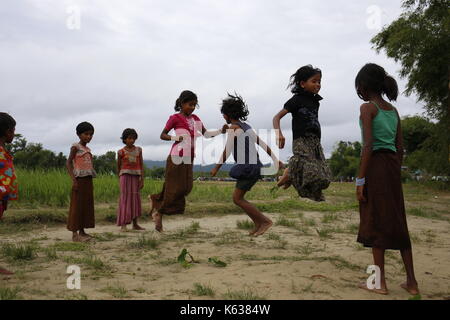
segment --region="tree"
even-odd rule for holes
[[[361,146],[360,142],[351,142],[339,141],[336,145],[332,153],[329,163],[333,176],[338,179],[343,179],[348,180],[356,176],[359,165],[361,150]]]
[[[427,119],[423,117],[415,115],[403,118],[401,122],[403,137],[403,145],[407,155],[411,154],[422,147],[424,142],[432,136],[435,129],[435,124],[431,122]]]
[[[406,10],[399,18],[386,27],[371,40],[377,52],[384,50],[388,56],[401,64],[400,77],[408,79],[405,93],[409,95],[414,92],[418,95],[418,100],[425,102],[425,108],[427,115],[440,121],[437,125],[439,129],[434,144],[438,145],[439,161],[435,166],[440,167],[444,174],[450,174],[449,156],[450,152],[450,102],[449,98],[450,56],[450,11],[448,0],[404,0],[402,6]]]
[[[93,156],[93,161],[94,167],[97,173],[107,173],[109,174],[117,172],[116,152],[112,151],[107,151],[106,154],[98,156]]]

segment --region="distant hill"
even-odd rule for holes
[[[166,161],[162,161],[144,160],[144,163],[147,168],[151,169],[159,167],[161,167],[165,168],[166,164]],[[213,164],[211,165],[206,166],[198,165],[194,165],[193,170],[195,172],[209,172],[213,169],[215,165]],[[226,164],[222,166],[221,171],[229,171],[233,165],[234,164]]]

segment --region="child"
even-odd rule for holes
[[[375,64],[366,64],[358,73],[355,80],[355,86],[359,97],[363,100],[368,102],[362,104],[360,108],[360,124],[362,131],[363,146],[356,190],[360,211],[360,223],[357,241],[368,247],[372,247],[374,264],[380,268],[381,288],[369,289],[365,283],[360,284],[359,287],[380,294],[388,294],[385,277],[384,264],[384,254],[386,249],[400,250],[406,270],[407,280],[401,287],[414,295],[419,293],[418,286],[414,273],[411,243],[406,220],[404,202],[401,180],[401,167],[403,155],[403,148],[400,118],[396,109],[389,103],[383,99],[382,94],[386,95],[390,101],[395,101],[398,95],[398,89],[396,81],[386,73],[383,68]]]
[[[193,162],[195,155],[195,139],[201,134],[208,138],[213,137],[221,133],[225,133],[228,126],[224,125],[222,130],[211,131],[207,131],[203,125],[199,117],[193,114],[198,102],[197,95],[191,91],[186,90],[181,93],[175,104],[175,109],[178,113],[172,115],[167,122],[160,136],[161,140],[171,141],[175,141],[166,162],[165,176],[165,180],[162,191],[158,194],[154,194],[150,196],[152,206],[150,213],[156,210],[152,216],[154,220],[156,230],[162,233],[162,215],[183,214],[185,209],[185,197],[191,192],[193,185]],[[167,134],[174,128],[176,136],[171,136]]]
[[[137,220],[141,215],[141,206],[140,189],[142,189],[144,185],[144,177],[143,164],[142,149],[134,145],[134,144],[138,137],[137,133],[134,129],[128,128],[123,131],[121,139],[126,146],[118,151],[118,171],[120,182],[121,195],[120,195],[117,221],[117,225],[121,227],[121,231],[126,231],[126,225],[133,222],[133,230],[146,230],[138,225]]]
[[[93,188],[93,179],[96,175],[93,165],[93,161],[91,151],[87,146],[94,134],[94,128],[89,122],[81,122],[76,128],[76,132],[80,140],[79,142],[72,145],[66,166],[69,174],[73,182],[70,205],[67,229],[73,232],[72,240],[76,242],[84,242],[90,240],[91,236],[85,233],[85,228],[95,228]]]
[[[221,109],[224,118],[228,124],[231,124],[228,137],[227,145],[219,162],[211,171],[211,175],[215,176],[232,151],[234,159],[237,163],[230,171],[230,176],[237,179],[236,187],[233,196],[234,203],[245,211],[255,224],[255,228],[248,235],[258,236],[264,234],[273,224],[271,220],[260,212],[256,207],[244,199],[245,194],[252,188],[261,177],[260,172],[262,166],[256,148],[255,143],[261,146],[273,160],[276,163],[282,167],[283,165],[276,157],[271,150],[256,134],[247,123],[241,122],[246,120],[249,112],[245,103],[239,95],[235,96],[228,94],[228,98],[223,101]]]
[[[14,138],[16,122],[9,114],[0,111],[0,221],[4,213],[7,209],[8,201],[18,199],[18,185],[13,164],[13,158],[6,148],[6,143],[11,143]],[[0,267],[0,274],[9,275],[14,273]]]
[[[288,166],[285,170],[277,185],[287,189],[292,183],[299,195],[316,201],[325,201],[322,190],[327,188],[331,181],[331,172],[325,161],[322,147],[320,143],[321,133],[321,129],[318,117],[319,101],[323,99],[318,94],[321,87],[321,80],[322,74],[320,69],[314,68],[310,65],[306,65],[297,70],[297,72],[291,76],[291,81],[288,87],[292,87],[293,97],[286,102],[283,109],[273,117],[273,126],[277,131],[277,143],[280,149],[284,148],[285,140],[280,128],[280,120],[288,113],[292,113],[293,149],[293,156],[290,158]]]

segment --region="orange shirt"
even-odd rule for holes
[[[124,147],[118,151],[118,158],[121,159],[121,166],[119,176],[123,174],[142,175],[143,171],[142,154],[142,148],[138,147],[134,147],[132,151],[128,150]]]
[[[87,146],[84,146],[79,143],[75,143],[71,146],[78,148],[73,161],[74,173],[74,177],[83,177],[90,176],[95,177],[96,173],[93,166],[93,161],[91,151]]]

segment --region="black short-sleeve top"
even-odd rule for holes
[[[292,120],[293,140],[308,135],[316,135],[320,140],[321,132],[320,124],[318,120],[318,112],[320,104],[319,101],[323,99],[320,95],[308,92],[303,90],[299,90],[294,95],[294,96],[285,103],[284,107],[288,112],[292,114]]]

